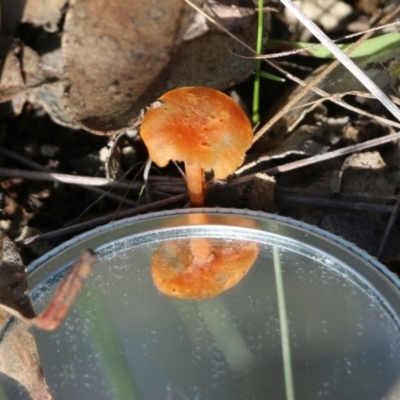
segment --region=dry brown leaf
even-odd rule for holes
[[[209,0],[203,6],[204,12],[212,17],[225,28],[229,31],[236,31],[243,27],[254,24],[255,8],[239,7],[235,5],[225,5],[215,1]],[[210,30],[214,30],[221,31],[220,28],[216,27],[205,18],[204,14],[197,12],[194,17],[192,23],[183,36],[183,40],[192,40],[201,36],[208,32]]]
[[[275,203],[274,197],[274,193],[276,181],[275,177],[270,176],[264,173],[257,173],[255,176],[253,187],[248,200],[247,205],[248,208],[254,210],[261,210],[266,212],[273,213],[277,212],[277,207]]]
[[[13,42],[5,58],[4,64],[2,70],[0,81],[0,102],[8,101],[12,98],[18,93],[24,90],[25,84],[22,73],[20,61],[18,55],[21,51],[21,44],[17,42]]]
[[[49,400],[53,398],[46,383],[41,366],[35,340],[33,336],[28,330],[26,325],[21,321],[10,317],[9,313],[0,308],[0,325],[2,329],[0,339],[0,372],[12,378],[22,384],[30,394],[32,400]]]
[[[61,67],[57,63],[57,51],[47,53],[41,57],[36,51],[14,39],[6,56],[0,80],[0,103],[6,102],[11,100],[13,107],[13,115],[17,115],[21,112],[26,100],[28,100],[32,103],[45,103],[44,108],[48,110],[49,96],[43,96],[42,86],[54,82],[55,87],[61,83],[56,82],[61,75],[62,71]],[[64,87],[63,85],[56,103],[59,104],[64,92]],[[54,93],[55,88],[46,88],[46,93],[51,89]],[[29,93],[37,91],[32,95]],[[68,126],[74,125],[71,122]],[[52,66],[57,66],[57,69]]]
[[[396,49],[390,49],[374,54],[370,56],[354,60],[359,67],[363,69],[368,76],[387,94],[398,96],[398,93],[393,85],[391,71],[395,70],[398,64],[390,62],[398,58],[399,51]],[[319,88],[332,95],[357,94],[361,95],[366,91],[363,85],[343,66],[339,65],[325,78],[318,84]],[[317,107],[320,101],[326,101],[330,99],[322,99],[312,91],[309,91],[296,105],[294,109],[289,111],[284,117],[287,121],[289,131],[293,131],[310,111]],[[296,95],[302,88],[298,87],[288,96],[286,95],[276,107],[278,108]],[[318,69],[311,74],[305,81],[309,82],[315,78],[322,70]]]
[[[43,400],[52,398],[44,378],[40,365],[39,357],[34,339],[27,329],[28,326],[33,325],[43,329],[50,330],[56,328],[67,314],[86,278],[93,268],[96,258],[89,252],[84,252],[71,269],[57,290],[52,300],[41,314],[36,315],[28,295],[28,288],[25,270],[20,256],[15,245],[4,232],[0,230],[0,349],[0,371],[21,383],[29,392],[33,400]]]
[[[237,57],[237,54],[249,56],[249,52],[244,52],[242,45],[238,44],[224,33],[210,30],[207,34],[188,42],[183,42],[174,56],[171,63],[168,82],[170,87],[187,86],[208,86],[223,90],[227,89],[244,80],[250,75],[254,67],[254,60]],[[249,25],[244,33],[238,32],[236,36],[251,46],[254,40],[255,25]]]
[[[131,2],[120,0],[111,2],[96,0],[73,0],[67,14],[62,47],[64,59],[65,75],[70,84],[68,95],[65,100],[66,107],[73,119],[90,131],[101,134],[120,130],[133,124],[138,115],[134,110],[139,110],[149,104],[159,95],[153,88],[160,90],[159,80],[162,79],[164,70],[169,62],[181,15],[183,4],[182,0]]]
[[[37,52],[32,49],[28,46],[24,46],[22,54],[22,58],[23,72],[25,80],[26,87],[34,87],[46,82],[46,78],[43,74],[41,62],[41,58]]]
[[[347,193],[353,191],[364,192],[379,195],[389,195],[395,193],[396,184],[393,178],[393,174],[388,168],[381,155],[378,151],[372,151],[353,154],[347,157],[343,163],[338,175],[338,180],[335,186],[335,192],[343,191]]]
[[[46,399],[51,399],[52,397],[46,384],[40,364],[35,341],[32,335],[28,332],[26,324],[19,320],[11,317],[8,311],[0,307],[0,325],[1,329],[0,340],[0,371],[21,383],[29,392],[33,400]],[[18,309],[25,318],[33,318],[35,315],[32,305],[28,296],[27,297],[28,288],[25,271],[19,254],[13,242],[0,230],[0,257],[1,261],[0,272],[0,302],[12,308]]]
[[[25,4],[21,23],[22,22],[30,23],[36,26],[47,25],[49,29],[54,30],[56,29],[56,26],[60,19],[62,14],[62,10],[68,0],[27,0]],[[10,0],[14,2],[16,0]]]
[[[170,65],[168,82],[169,88],[184,86],[209,86],[221,90],[225,90],[248,78],[253,71],[255,63],[253,59],[238,57],[238,55],[249,56],[253,55],[244,46],[235,41],[218,27],[207,21],[205,23],[208,30],[203,29],[205,24],[198,26],[201,14],[197,13],[194,18],[194,22],[184,34],[185,41],[181,43],[173,57]],[[206,14],[210,16],[226,29],[250,47],[255,48],[256,21],[254,9],[223,4],[208,0],[203,7]],[[192,32],[199,29],[200,33]]]
[[[6,306],[19,312],[24,318],[33,318],[35,315],[32,305],[28,296],[28,286],[24,267],[21,258],[15,245],[7,235],[2,231],[0,231],[0,258],[1,262],[0,267],[0,306]]]
[[[141,110],[153,102],[164,92],[172,88],[189,85],[208,86],[223,90],[243,80],[252,73],[254,61],[238,57],[233,53],[243,53],[243,48],[222,32],[210,32],[204,37],[188,42],[182,42],[182,35],[188,24],[188,12],[183,0],[170,0],[163,2],[152,0],[146,2],[130,3],[120,0],[111,3],[100,0],[74,0],[67,14],[62,45],[66,81],[68,82],[67,94],[64,98],[64,105],[72,120],[93,133],[110,135],[134,127],[138,124]],[[233,27],[237,36],[250,45],[254,44],[256,29],[252,17],[253,24],[246,23],[243,28],[235,15]],[[232,26],[232,18],[226,18],[230,22]]]
[[[254,68],[254,60],[237,57],[234,53],[247,55],[242,47],[214,26],[204,37],[189,41],[183,41],[183,33],[190,24],[191,8],[181,0],[170,0],[163,2],[152,0],[135,4],[120,0],[110,3],[103,0],[73,0],[67,13],[61,45],[58,35],[50,35],[36,50],[16,42],[10,50],[4,45],[4,54],[8,54],[3,73],[0,91],[0,101],[12,100],[15,104],[14,115],[20,112],[26,99],[31,103],[41,105],[56,123],[75,129],[81,127],[94,133],[111,135],[134,127],[139,123],[141,111],[167,90],[185,85],[208,86],[223,90],[247,78]],[[225,6],[213,1],[205,10],[246,43],[254,47],[255,37],[255,26],[254,9]],[[64,0],[50,1],[47,11],[44,0],[29,0],[22,21],[38,24],[55,25],[59,19]],[[200,6],[204,0],[194,0]]]
[[[49,114],[53,121],[60,125],[73,129],[79,129],[82,127],[74,122],[68,114],[63,106],[62,101],[65,90],[65,83],[61,81],[47,85],[43,85],[36,89],[28,93],[28,101],[33,104],[38,104],[42,106],[45,111]]]

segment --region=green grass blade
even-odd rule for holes
[[[369,39],[363,43],[348,56],[354,58],[373,55],[387,49],[393,48],[394,49],[399,47],[400,43],[400,32],[393,32],[385,34]],[[307,42],[298,42],[279,40],[270,39],[267,44],[267,50],[272,51],[287,51],[297,49],[305,49],[303,54],[317,58],[330,59],[335,58],[334,56],[325,46]],[[341,50],[345,51],[353,44],[339,44],[338,46]],[[309,46],[316,46],[310,49]]]
[[[260,119],[259,110],[260,81],[261,64],[261,60],[256,60],[255,71],[255,76],[253,94],[253,100],[252,121],[254,124],[258,123]],[[263,0],[258,0],[258,11],[257,32],[256,55],[261,55],[262,53],[263,23]]]
[[[288,324],[288,320],[286,308],[286,304],[282,272],[280,260],[279,249],[273,245],[273,256],[275,276],[277,293],[279,314],[281,338],[282,354],[283,359],[284,373],[286,397],[287,400],[295,400],[295,395],[293,377],[291,354],[290,345],[290,340]]]

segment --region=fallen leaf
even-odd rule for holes
[[[189,41],[183,41],[183,33],[188,23],[188,11],[182,0],[170,0],[163,2],[152,0],[142,3],[130,3],[120,0],[111,3],[98,0],[83,1],[73,0],[67,13],[62,43],[65,73],[64,77],[67,82],[66,95],[63,99],[65,109],[74,123],[79,124],[85,129],[94,133],[110,135],[134,128],[138,125],[141,111],[169,89],[184,86],[208,86],[223,90],[245,79],[251,74],[254,67],[254,60],[242,58],[233,53],[244,54],[244,48],[221,31],[211,31],[201,38]],[[256,29],[255,25],[254,10],[244,9],[248,13],[244,27],[239,22],[238,8],[225,7],[232,14],[222,18],[241,40],[254,47]]]
[[[169,78],[168,80],[169,88],[184,86],[209,86],[220,90],[224,90],[246,79],[252,73],[254,66],[254,60],[251,59],[238,57],[238,54],[246,56],[250,55],[248,51],[223,32],[211,31],[200,37],[190,41],[183,42],[172,59],[169,71]],[[255,25],[250,25],[247,30],[240,32],[236,32],[236,36],[251,47],[254,40]]]
[[[275,177],[268,175],[264,173],[257,173],[255,176],[252,190],[249,197],[247,205],[248,208],[254,210],[261,210],[266,212],[273,213],[277,212],[277,207],[275,203],[274,196],[274,192],[276,181]]]
[[[57,104],[61,103],[65,88],[63,83],[58,81],[62,74],[62,66],[59,61],[61,58],[61,51],[54,51],[46,53],[41,56],[33,49],[25,45],[18,40],[14,40],[11,45],[6,56],[0,81],[0,103],[11,101],[13,102],[14,115],[18,115],[22,111],[22,107],[27,100],[34,104],[39,103],[48,111],[50,115],[54,114],[48,105],[50,104],[49,91],[57,94],[57,87],[61,87],[62,89],[56,99]],[[72,121],[67,125],[71,128]],[[68,120],[68,116],[62,119]],[[47,92],[47,96],[43,94]],[[57,121],[57,118],[52,118]]]
[[[35,340],[33,336],[28,330],[26,325],[21,321],[10,316],[8,312],[0,309],[0,324],[1,328],[0,345],[0,372],[14,379],[24,386],[31,396],[32,400],[45,400],[53,398],[46,383],[40,363],[39,357]]]
[[[399,51],[395,49],[381,51],[370,56],[353,60],[386,94],[398,96],[398,93],[392,81],[392,72],[395,73],[398,64],[393,62],[398,56]],[[325,78],[318,84],[319,88],[330,94],[343,96],[346,94],[352,94],[357,93],[361,96],[366,90],[364,86],[343,66],[339,65]],[[296,105],[293,109],[287,112],[285,116],[288,126],[288,131],[293,131],[304,119],[307,114],[315,108],[319,104],[315,100],[325,101],[329,98],[321,99],[314,91],[309,91]],[[281,102],[285,103],[297,94],[303,87],[298,87],[288,96],[283,97]],[[320,72],[319,68],[304,81],[309,82],[315,78]],[[377,104],[377,100],[370,100],[370,104]],[[313,104],[305,109],[304,109],[308,104]],[[276,107],[280,107],[277,103]]]
[[[364,192],[377,195],[384,194],[394,194],[396,185],[393,179],[393,173],[389,171],[386,164],[378,151],[350,154],[343,163],[338,175],[338,180],[335,186],[331,187],[333,193],[343,191],[347,193],[353,191]]]
[[[46,85],[43,85],[36,89],[28,93],[27,99],[31,104],[40,104],[49,115],[53,121],[62,126],[74,129],[80,129],[81,127],[78,123],[74,122],[63,106],[63,99],[65,91],[65,83],[61,81]]]
[[[56,26],[60,19],[62,14],[62,10],[68,0],[28,0],[25,2],[24,9],[21,23],[22,22],[30,23],[37,26],[47,25],[48,29],[52,30],[56,30],[58,28]]]
[[[239,7],[235,5],[225,5],[212,0],[208,0],[203,7],[204,12],[212,17],[226,29],[231,32],[236,31],[243,27],[254,24],[255,8]],[[211,30],[216,30],[221,31],[219,28],[210,23],[202,13],[196,12],[191,25],[188,28],[183,36],[183,40],[187,41],[192,40],[205,34]]]
[[[64,30],[62,48],[64,60],[65,76],[70,84],[65,102],[65,106],[73,119],[92,132],[101,134],[120,130],[132,125],[138,116],[138,112],[161,94],[162,86],[158,85],[169,62],[178,28],[183,6],[183,0],[132,2],[120,0],[111,2],[91,0],[73,0],[67,14]]]
[[[21,93],[25,88],[25,84],[22,73],[21,64],[19,58],[19,54],[21,51],[21,45],[18,41],[14,41],[8,51],[5,58],[4,64],[2,67],[2,72],[0,80],[0,102],[8,101],[13,98],[16,94]]]
[[[49,330],[55,329],[61,322],[68,312],[85,280],[93,268],[96,258],[88,251],[84,252],[71,269],[57,290],[51,301],[42,313],[36,315],[29,297],[26,273],[20,256],[15,245],[5,233],[0,230],[0,359],[0,371],[21,383],[29,392],[33,400],[53,399],[51,395],[45,381],[41,367],[35,341],[27,328],[33,325],[39,328]]]

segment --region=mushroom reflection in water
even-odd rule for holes
[[[153,254],[151,265],[151,272],[154,283],[159,291],[168,296],[189,299],[203,299],[216,296],[238,284],[252,267],[259,253],[259,243],[242,240],[234,240],[203,238],[192,238],[164,242]],[[254,227],[255,222],[237,217],[228,217],[224,225],[243,226],[248,226],[250,221]],[[201,223],[203,218],[203,224],[207,223],[207,216],[203,214],[189,215],[189,224]]]

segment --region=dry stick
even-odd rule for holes
[[[187,199],[187,194],[185,193],[145,205],[122,211],[116,217],[115,212],[109,213],[103,216],[88,221],[50,232],[34,236],[21,240],[14,241],[19,245],[27,245],[48,239],[52,239],[57,237],[82,231],[107,223],[118,218],[123,218],[149,212],[159,208],[163,208],[184,200]]]
[[[111,187],[126,188],[132,188],[132,182],[118,182],[105,178],[94,177],[84,176],[78,176],[48,172],[37,172],[18,169],[12,169],[0,167],[0,176],[15,177],[38,180],[53,181],[58,181],[64,183],[80,185],[95,186]],[[140,189],[140,183],[136,183],[133,185],[135,189]]]
[[[315,87],[318,83],[336,68],[341,63],[338,59],[329,64],[326,68],[309,83],[304,85],[307,85],[292,99],[274,116],[258,131],[253,140],[253,142],[257,141],[272,125],[280,119],[283,114],[292,109],[293,106],[307,93],[311,90],[315,91],[327,100],[343,105],[343,101],[338,99],[335,95],[331,95],[324,91]],[[346,54],[349,54],[367,40],[373,35],[373,31],[368,31],[346,50]],[[379,23],[383,25],[393,18],[400,10],[400,6],[383,18]],[[387,124],[387,120],[371,114],[368,116]],[[275,63],[269,62],[272,67],[281,70]],[[393,123],[392,126],[399,128],[399,123]],[[366,115],[365,110],[361,114]],[[360,113],[354,109],[352,111]],[[300,84],[304,83],[296,82]]]
[[[29,321],[30,323],[39,328],[45,330],[52,330],[58,327],[68,313],[83,285],[86,279],[92,271],[97,259],[97,258],[91,251],[85,251],[72,267],[56,291],[51,301],[42,313]]]
[[[376,257],[380,259],[384,249],[391,230],[398,216],[400,208],[400,196],[399,196],[394,207],[393,207],[391,215],[385,231],[378,250]]]
[[[372,79],[367,76],[365,72],[358,67],[342,50],[338,48],[320,28],[295,4],[290,0],[280,0],[291,12],[295,14],[296,18],[300,20],[305,27],[316,36],[318,40],[322,43],[339,59],[343,66],[347,68],[360,82],[363,86],[367,88],[396,119],[400,122],[400,110],[389,98],[376,84]]]
[[[400,131],[380,138],[374,139],[354,145],[323,154],[296,161],[262,171],[263,172],[269,175],[276,175],[276,174],[290,171],[301,168],[321,162],[356,152],[362,151],[370,148],[375,147],[400,139]],[[256,173],[252,173],[234,180],[228,185],[235,185],[243,183],[253,179]],[[260,159],[254,162],[252,166],[256,165],[263,161],[261,157]]]
[[[51,172],[49,169],[35,162],[15,153],[8,150],[4,148],[0,147],[0,153],[18,161],[26,165],[43,172]],[[90,191],[101,194],[100,198],[97,199],[98,202],[102,197],[106,196],[114,200],[125,203],[131,206],[136,206],[136,202],[133,201],[126,198],[107,191],[102,190],[94,187],[88,187],[84,185],[78,185],[83,188]]]
[[[253,139],[253,143],[256,141],[276,122],[296,103],[310,90],[322,97],[330,98],[331,101],[349,110],[376,120],[388,125],[400,128],[400,124],[381,117],[376,116],[356,107],[351,106],[340,99],[335,99],[335,97],[324,91],[315,87],[312,81],[308,86],[305,82],[289,73],[271,61],[264,60],[271,66],[280,72],[289,79],[297,83],[302,86],[305,86],[301,92],[294,98],[262,127],[257,133]],[[230,32],[213,18],[206,13],[192,2],[189,0],[184,1],[191,6],[191,7],[200,13],[208,20],[220,29],[237,42],[239,43],[254,54],[255,54],[255,50]],[[392,18],[394,11],[388,17]]]
[[[330,94],[321,89],[314,86],[314,81],[307,83],[293,75],[276,64],[267,60],[266,61],[269,65],[281,73],[287,78],[295,82],[304,88],[294,97],[257,132],[253,140],[253,143],[259,139],[267,131],[287,112],[291,110],[296,103],[307,93],[311,90],[318,95],[322,97],[322,101],[328,100],[350,111],[370,118],[385,124],[400,129],[400,123],[375,115],[346,103],[338,96]]]
[[[138,171],[135,175],[132,181],[132,183],[136,181],[137,178],[143,169],[144,167],[145,169],[145,164],[142,164]],[[115,215],[119,215],[118,214],[122,206],[122,204],[121,202],[118,206],[117,210],[115,211]],[[123,177],[127,175],[134,167],[134,165],[127,170],[123,176]],[[130,189],[126,189],[124,196],[124,197],[127,196]]]
[[[195,4],[190,0],[185,0],[185,2],[195,10],[201,14],[208,20],[220,29],[234,40],[242,45],[253,53],[255,54],[255,52],[253,48],[230,32],[216,20]]]
[[[343,93],[339,93],[335,94],[336,97],[353,96],[370,99],[375,99],[375,98],[372,94],[368,92],[364,92],[356,90],[354,90],[347,92]],[[398,105],[400,105],[400,98],[397,97],[393,95],[389,95],[389,97],[392,101],[394,103]]]
[[[23,321],[30,326],[35,326],[41,329],[48,330],[54,330],[66,316],[74,302],[86,279],[92,271],[97,259],[97,258],[91,251],[87,250],[81,254],[81,255],[71,268],[66,276],[57,289],[50,302],[43,312],[36,316],[30,318],[23,315],[17,308],[13,308],[3,304],[0,306],[11,315]]]
[[[355,96],[363,98],[372,99],[376,100],[372,94],[368,92],[364,92],[356,90],[350,90],[352,91],[336,93],[329,96],[305,103],[291,108],[291,111],[298,109],[305,108],[313,107],[324,102],[328,100],[334,101],[336,99],[340,99],[346,96]],[[400,98],[393,95],[389,95],[390,99],[396,104],[400,106]],[[293,128],[298,124],[296,123],[291,127],[287,130],[289,132],[293,131]],[[381,121],[386,124],[387,124],[386,118]],[[381,117],[372,116],[377,120]],[[400,124],[394,123],[395,126],[400,125]]]
[[[112,187],[130,189],[140,189],[144,183],[141,182],[132,182],[124,181],[120,182],[105,178],[82,176],[77,176],[73,175],[48,172],[37,172],[25,170],[4,168],[0,167],[0,176],[4,176],[16,178],[20,178],[36,180],[53,181],[57,181],[63,183],[77,185]],[[151,181],[165,181],[164,186],[173,185],[177,184],[172,179],[163,177],[159,179],[156,177],[151,177]]]
[[[89,204],[72,222],[73,223],[77,223],[81,218],[84,215],[91,209],[93,208],[95,204],[101,200],[108,192],[104,192],[104,194]],[[116,196],[121,198],[121,200],[119,204],[119,208],[123,202],[134,207],[138,204],[137,203],[131,200],[126,199],[126,196],[130,189],[126,189],[124,196]],[[126,177],[133,169],[137,164],[135,164],[128,169],[119,180],[120,181]],[[112,191],[112,188],[108,189]]]
[[[317,93],[323,96],[321,97],[331,97],[329,94],[325,96],[326,92],[324,94],[316,92],[320,90],[315,87],[321,80],[340,64],[340,60],[335,60],[329,65],[307,85],[281,110],[285,113],[290,110],[292,106],[298,102],[309,90],[312,90]],[[282,113],[280,111],[277,115],[271,118],[257,133],[254,138],[254,142],[256,141],[281,117]],[[346,50],[346,54],[350,54],[354,50],[373,35],[373,31],[369,30]],[[400,9],[400,5],[397,8],[379,21],[379,24],[384,25],[396,16]],[[387,123],[380,117],[367,113],[364,110],[361,114],[368,116],[384,123]],[[340,105],[344,105],[342,100],[332,98],[331,101]],[[274,63],[269,63],[274,69],[278,66]],[[347,106],[348,110],[358,112],[354,109],[351,109],[352,106]],[[399,129],[398,123],[393,123],[392,125]]]

